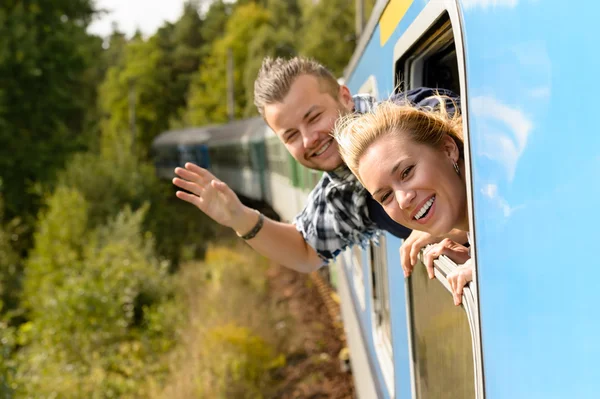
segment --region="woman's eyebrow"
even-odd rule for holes
[[[401,166],[404,162],[406,160],[399,160],[392,168],[390,174],[391,175],[393,176]],[[377,194],[386,189],[384,187],[377,189],[372,195],[372,197],[375,197]]]
[[[390,175],[394,175],[400,167],[404,160],[399,160],[392,169],[390,173]]]

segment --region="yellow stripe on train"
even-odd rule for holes
[[[410,6],[414,0],[390,0],[382,14],[379,21],[380,33],[380,45],[383,47],[393,33],[397,26],[404,16]]]

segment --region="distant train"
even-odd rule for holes
[[[226,124],[170,131],[160,135],[152,142],[152,152],[158,177],[169,179],[174,177],[174,167],[182,166],[187,162],[193,162],[208,169],[220,179],[226,182],[237,194],[254,201],[261,201],[271,206],[283,220],[291,220],[304,206],[307,195],[321,177],[321,173],[304,167],[295,161],[261,117],[257,117]]]
[[[444,256],[436,262],[436,280],[428,280],[423,267],[418,267],[410,278],[404,280],[399,258],[400,240],[386,233],[380,243],[366,250],[348,249],[329,267],[340,296],[357,395],[361,398],[489,398],[597,398],[600,391],[598,305],[600,301],[593,250],[597,245],[600,149],[593,84],[588,71],[600,71],[600,54],[587,46],[600,14],[600,2],[571,4],[533,0],[379,0],[376,5],[344,76],[352,93],[367,92],[381,99],[397,91],[421,86],[445,88],[461,94],[466,142],[466,159],[473,256],[476,262],[476,279],[465,291],[462,307],[454,307],[445,276],[457,266]],[[297,164],[264,123],[257,118],[203,129],[189,145],[169,141],[168,147],[177,149],[156,165],[172,168],[193,156],[245,197],[266,200],[286,221],[294,218],[320,175]],[[158,138],[154,145],[157,154],[167,147]]]

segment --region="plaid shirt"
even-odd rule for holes
[[[333,259],[346,248],[356,244],[366,245],[369,239],[377,235],[379,230],[374,222],[370,219],[367,204],[368,192],[345,165],[332,172],[325,172],[309,196],[307,206],[294,220],[297,230],[301,233],[308,244],[315,249],[321,258],[326,261]],[[353,99],[356,113],[365,113],[370,111],[375,103],[375,99],[368,95],[355,95]]]

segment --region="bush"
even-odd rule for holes
[[[276,370],[285,365],[284,352],[287,346],[291,328],[283,311],[269,297],[266,272],[268,265],[267,261],[243,244],[223,240],[218,246],[212,244],[207,250],[205,262],[185,263],[177,278],[178,302],[183,304],[187,318],[180,333],[181,347],[170,355],[171,372],[167,386],[151,398],[181,399],[186,398],[256,398],[267,397],[276,384]]]
[[[159,263],[154,252],[154,243],[152,235],[143,231],[143,223],[147,210],[147,206],[134,211],[126,208],[109,221],[93,230],[87,230],[89,205],[77,190],[61,187],[48,199],[48,211],[41,215],[35,237],[35,246],[27,264],[24,286],[25,299],[31,320],[19,327],[18,343],[24,347],[17,354],[17,369],[14,387],[17,394],[27,397],[97,398],[131,396],[148,396],[145,380],[160,380],[167,370],[159,359],[173,347],[175,340],[174,320],[177,316],[172,299],[174,294],[171,278],[167,272],[167,262]]]
[[[114,143],[99,154],[88,153],[75,155],[59,179],[63,186],[77,189],[87,201],[89,208],[88,228],[94,228],[114,216],[126,205],[135,211],[145,204],[151,204],[143,223],[145,228],[153,233],[156,243],[156,251],[159,256],[168,259],[174,271],[181,258],[183,249],[191,249],[192,256],[201,256],[204,252],[204,241],[211,234],[213,223],[201,212],[194,207],[176,198],[173,184],[158,181],[152,165],[139,160],[132,154],[121,149],[128,148],[126,140],[120,143],[116,138]]]

